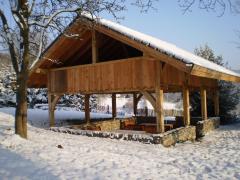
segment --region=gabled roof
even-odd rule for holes
[[[134,41],[151,49],[166,55],[171,58],[175,59],[177,61],[182,62],[186,64],[186,66],[192,66],[192,67],[196,66],[196,68],[191,68],[197,71],[198,70],[204,72],[204,76],[207,77],[209,72],[221,73],[214,76],[209,75],[210,78],[213,78],[233,81],[240,82],[240,74],[237,73],[226,68],[216,64],[198,56],[194,55],[194,54],[180,48],[175,45],[150,36],[134,30],[119,24],[102,18],[98,18],[94,19],[91,15],[84,14],[74,20],[70,25],[70,27],[76,22],[85,22],[87,21],[92,22],[93,20],[97,22],[95,28],[99,27],[107,29],[105,30],[110,30],[124,37]],[[38,61],[31,69],[36,69],[40,64]],[[232,78],[222,78],[222,75],[230,75]],[[195,71],[193,75],[198,75]],[[55,45],[53,43],[51,46]],[[42,61],[44,60],[39,60]],[[203,69],[200,68],[205,68]],[[215,78],[218,77],[220,78]]]
[[[124,26],[108,20],[102,18],[98,18],[98,23],[107,27],[108,28],[120,33],[121,34],[137,41],[158,51],[162,52],[179,60],[181,60],[185,62],[186,63],[194,64],[214,70],[232,75],[240,77],[240,74],[225,68],[212,62],[201,57],[195,55],[178,47],[175,45],[161,40],[153,37],[134,30]],[[92,17],[90,16],[85,15],[86,18],[92,19]]]

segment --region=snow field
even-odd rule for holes
[[[28,132],[29,140],[24,140],[14,134],[14,117],[6,110],[13,111],[5,108],[0,110],[0,175],[1,179],[115,179],[213,179],[240,179],[240,148],[239,144],[240,136],[240,124],[222,127],[208,135],[200,142],[179,144],[174,147],[169,148],[165,148],[161,145],[151,145],[134,142],[122,141],[89,137],[58,133],[47,130],[38,126],[34,126],[39,120],[44,119],[45,115],[33,109],[29,117],[33,124],[28,126]],[[58,148],[57,145],[61,145],[63,149]]]

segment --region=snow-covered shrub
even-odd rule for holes
[[[29,107],[32,108],[37,104],[47,104],[48,102],[47,89],[43,88],[45,89],[40,89],[32,88],[27,90],[28,94],[27,100],[29,104]]]
[[[0,76],[0,106],[15,106],[16,102],[16,97],[15,92],[16,86],[15,88],[16,82],[16,78],[15,74],[11,71],[11,67],[9,66],[3,66],[1,67]]]

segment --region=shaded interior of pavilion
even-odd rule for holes
[[[98,131],[102,131],[101,126],[101,122],[112,121],[120,121],[120,126],[117,130],[115,126],[110,131],[114,132],[137,133],[153,133],[151,134],[159,133],[156,114],[153,106],[151,98],[152,98],[155,99],[155,93],[148,93],[153,96],[149,97],[145,94],[134,92],[136,93],[126,94],[116,94],[118,93],[107,94],[107,97],[111,98],[111,105],[107,107],[106,117],[91,117],[91,112],[95,112],[95,108],[91,109],[91,100],[90,102],[91,95],[84,95],[84,106],[83,110],[85,115],[84,119],[66,119],[67,124],[68,127],[86,130]],[[199,102],[194,102],[202,105],[199,111],[192,112],[193,108],[190,104],[190,122],[186,122],[184,118],[184,94],[181,92],[168,93],[164,93],[163,101],[169,103],[168,98],[177,94],[178,98],[177,102],[179,107],[178,109],[164,108],[162,112],[164,121],[164,128],[163,132],[165,132],[182,127],[191,125],[195,126],[198,121],[202,121],[208,119],[219,116],[219,109],[218,94],[210,91],[198,90],[200,91],[195,90],[190,93],[190,98],[192,94],[196,95],[200,97]],[[131,102],[130,109],[131,113],[125,116],[125,115],[118,112],[118,96],[120,95],[122,99],[127,96]],[[139,107],[139,102],[142,100],[147,101],[151,107],[150,109],[148,105]],[[55,107],[58,105],[56,103]]]

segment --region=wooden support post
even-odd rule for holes
[[[145,113],[145,117],[148,117],[148,107],[146,105],[144,109]]]
[[[208,118],[207,115],[207,93],[205,88],[201,88],[200,92],[201,98],[201,109],[202,119],[205,120]]]
[[[214,112],[215,116],[219,116],[219,91],[218,90],[214,90],[214,95],[213,99],[214,105]]]
[[[156,97],[156,105],[155,110],[156,114],[157,126],[157,132],[159,133],[163,133],[165,131],[164,128],[164,123],[163,106],[163,89],[161,87],[161,79],[163,74],[162,63],[160,62],[155,62],[157,63],[156,68],[156,85],[155,89]]]
[[[137,95],[135,92],[133,95],[133,112],[135,117],[137,114],[137,103],[138,105],[137,99]]]
[[[133,109],[135,117],[137,114],[137,107],[139,102],[143,96],[143,95],[141,92],[138,96],[137,93],[134,93],[133,96]]]
[[[85,120],[88,125],[90,122],[90,103],[89,105],[90,96],[91,95],[87,94],[86,93],[84,101],[85,105]]]
[[[184,113],[183,111],[184,119],[184,124],[185,126],[189,126],[190,124],[190,109],[189,94],[189,88],[185,86],[183,88],[183,105]]]
[[[92,63],[94,64],[98,62],[98,47],[97,36],[97,32],[94,30],[92,30]]]
[[[116,107],[116,93],[113,93],[112,96],[112,117],[115,118],[116,118],[117,114]]]
[[[54,115],[55,107],[60,97],[59,95],[48,94],[48,98],[49,110],[49,119],[50,127],[54,126],[55,124],[55,117]]]

